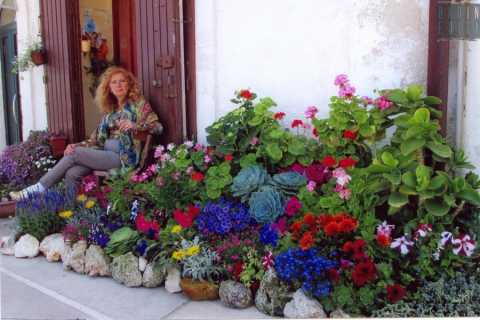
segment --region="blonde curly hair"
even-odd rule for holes
[[[119,73],[123,74],[127,78],[129,90],[127,94],[128,100],[134,102],[138,101],[142,97],[137,79],[135,77],[131,72],[121,67],[115,66],[110,67],[102,74],[99,86],[97,88],[95,97],[95,101],[101,112],[105,114],[112,112],[117,104],[117,100],[115,96],[111,93],[109,84],[113,76]]]

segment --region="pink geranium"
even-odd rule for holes
[[[297,197],[294,196],[290,198],[290,199],[287,203],[285,209],[286,214],[290,217],[295,215],[300,210],[302,206],[300,201],[299,201]]]
[[[318,109],[314,106],[309,106],[305,112],[305,117],[307,118],[311,118],[309,119],[316,117],[314,116],[318,113]]]
[[[347,188],[342,186],[342,185],[337,184],[334,190],[338,193],[339,197],[344,200],[348,200],[350,198],[351,194],[351,190]]]
[[[343,187],[347,185],[351,180],[351,176],[346,173],[345,169],[341,168],[338,168],[334,170],[332,174],[336,179],[337,184]]]
[[[309,192],[313,192],[315,190],[316,186],[317,185],[315,181],[309,181],[306,187]]]
[[[340,74],[336,76],[334,83],[334,85],[339,86],[344,86],[349,80],[348,81],[348,76],[344,74]]]
[[[381,96],[374,101],[374,105],[378,107],[381,110],[385,110],[393,106],[393,102],[392,102],[385,97],[383,96]]]

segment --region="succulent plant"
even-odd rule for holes
[[[250,213],[258,223],[271,223],[275,221],[279,216],[283,214],[284,210],[284,198],[281,192],[280,192],[271,186],[265,186],[260,188],[260,190],[252,194],[249,201]]]
[[[306,185],[307,179],[302,175],[296,172],[292,171],[288,171],[274,175],[272,180],[271,180],[270,184],[285,193],[284,194],[292,196],[295,195],[302,186]]]
[[[223,272],[223,268],[221,266],[216,264],[218,259],[218,257],[216,253],[207,248],[202,248],[200,253],[196,255],[189,256],[183,260],[183,268],[182,277],[192,278],[194,280],[200,280],[213,282],[219,278]]]
[[[231,187],[232,194],[236,197],[240,197],[242,202],[246,202],[250,196],[251,193],[257,190],[262,186],[268,182],[270,178],[268,174],[265,169],[258,165],[254,165],[243,169],[239,172],[237,176],[233,179],[233,183]]]

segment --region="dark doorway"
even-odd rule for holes
[[[11,72],[13,66],[13,62],[17,53],[17,42],[16,38],[17,32],[16,23],[10,23],[10,24],[0,27],[0,39],[1,61],[3,68],[2,76],[3,98],[3,105],[5,117],[6,141],[8,145],[18,143],[22,141],[22,139],[20,105],[18,75]]]

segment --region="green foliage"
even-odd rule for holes
[[[306,185],[307,179],[302,175],[296,172],[290,171],[288,172],[281,173],[274,175],[270,183],[277,189],[282,191],[285,195],[289,195],[291,196],[296,195],[300,188]]]
[[[231,169],[229,162],[224,162],[217,166],[213,166],[208,169],[205,179],[206,190],[208,198],[213,199],[218,199],[226,189],[228,185],[232,184],[232,177],[230,173]]]
[[[29,234],[35,237],[40,241],[45,237],[51,234],[55,233],[60,232],[65,224],[64,219],[60,218],[56,212],[47,212],[37,215],[29,215],[17,214],[16,219],[19,230],[22,234]]]
[[[249,199],[250,213],[255,220],[260,223],[271,223],[275,221],[279,216],[283,214],[284,210],[284,198],[282,194],[274,188],[269,186],[263,186],[260,190],[253,193]]]
[[[224,271],[220,265],[216,264],[218,259],[217,254],[213,251],[207,248],[203,247],[200,253],[196,255],[189,256],[183,260],[183,269],[182,276],[185,277],[191,278],[194,280],[200,280],[214,282],[220,278]]]
[[[236,197],[240,197],[242,202],[246,202],[249,198],[251,193],[257,190],[262,186],[266,184],[270,178],[266,170],[262,167],[257,165],[253,165],[245,168],[240,171],[237,176],[233,179],[233,183],[231,186],[232,195]]]
[[[14,74],[25,71],[36,66],[33,62],[32,59],[32,52],[37,51],[43,50],[43,44],[39,41],[35,41],[27,47],[23,53],[15,58],[11,71]]]
[[[134,230],[129,227],[123,227],[113,232],[110,236],[110,240],[104,251],[110,256],[115,257],[119,256],[134,250],[132,250],[140,236],[139,236],[138,232]]]

